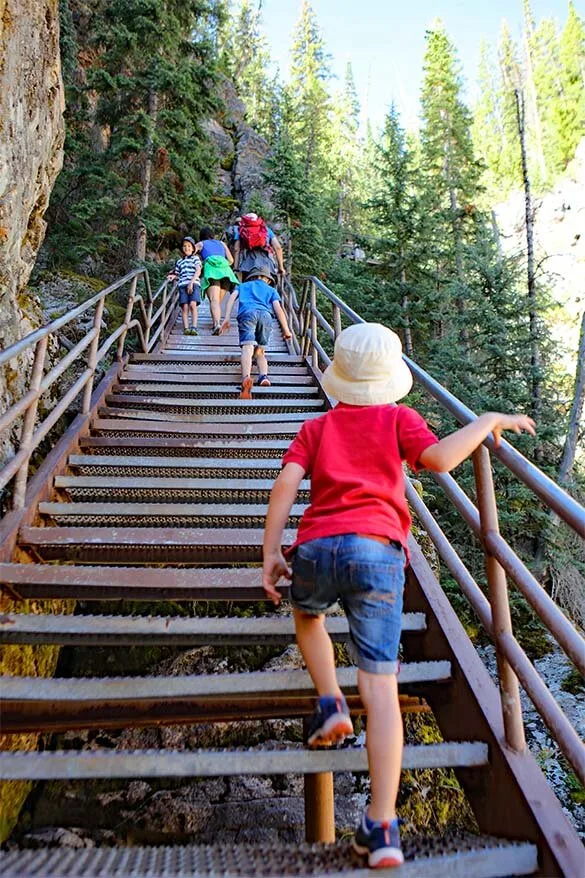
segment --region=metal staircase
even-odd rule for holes
[[[29,459],[45,427],[37,425],[37,407],[47,376],[43,373],[47,338],[68,315],[29,337],[29,349],[36,350],[27,405],[17,403],[0,418],[2,428],[24,414],[21,447],[0,473],[3,485],[15,476],[14,507],[0,523],[0,584],[4,592],[1,644],[81,646],[290,644],[294,639],[290,616],[269,612],[249,618],[100,615],[102,600],[259,602],[262,526],[268,497],[283,452],[305,419],[317,417],[331,406],[318,381],[327,355],[320,331],[331,340],[345,322],[358,316],[327,290],[334,314],[330,325],[317,305],[318,280],[309,279],[300,302],[289,283],[283,293],[294,334],[292,343],[283,342],[276,323],[269,355],[271,388],[254,388],[252,401],[240,400],[238,330],[214,338],[206,305],[202,306],[198,337],[184,336],[177,318],[176,295],[164,285],[152,296],[146,273],[136,270],[117,285],[130,284],[126,321],[99,345],[104,300],[116,285],[89,300],[97,316],[86,349],[88,366],[63,399],[83,394],[81,411],[32,478],[27,479]],[[526,747],[510,746],[509,697],[503,712],[498,692],[414,539],[403,623],[400,687],[402,710],[432,709],[444,742],[405,747],[403,768],[453,768],[465,789],[482,834],[408,841],[405,864],[395,876],[583,875],[583,847]],[[0,753],[0,779],[182,778],[296,773],[305,776],[306,845],[98,848],[84,851],[22,850],[0,853],[1,875],[100,878],[323,875],[356,878],[370,874],[346,843],[334,843],[333,774],[366,771],[365,749],[356,745],[339,750],[309,751],[297,745],[268,744],[244,750],[58,751]],[[315,695],[307,672],[296,670],[164,677],[67,679],[9,676],[0,679],[3,741],[19,733],[309,716]],[[582,757],[568,721],[530,674],[510,630],[498,627],[497,641],[525,688],[543,709],[576,769]],[[447,565],[458,573],[488,632],[496,629],[497,598],[488,602],[455,555],[413,488],[408,497]],[[538,585],[537,595],[560,643],[583,663],[582,640]],[[541,481],[538,494],[552,490],[554,506],[582,526],[582,510],[561,491]],[[92,615],[46,613],[41,601],[92,601]],[[362,713],[355,668],[343,667],[338,674],[353,713]],[[303,483],[284,538],[290,542],[309,497],[309,484]],[[95,372],[117,340],[117,357],[92,395]],[[343,643],[349,638],[346,619],[333,616],[327,622],[333,639]],[[126,355],[126,335],[135,330],[143,351]],[[0,356],[0,363],[19,358],[27,339]],[[496,542],[489,552],[500,554],[498,569],[506,567],[506,551]],[[457,486],[444,484],[462,506]],[[143,297],[136,292],[139,279],[146,283]]]

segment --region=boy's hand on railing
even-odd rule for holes
[[[291,579],[292,573],[282,553],[282,551],[271,555],[265,555],[263,562],[263,586],[266,596],[278,607],[282,597],[281,593],[277,590],[276,585],[281,578]]]
[[[176,280],[177,279],[177,275],[175,273],[171,272],[167,275],[167,280],[170,281]]]
[[[492,414],[497,418],[497,423],[493,426],[492,431],[496,447],[499,447],[503,430],[512,430],[519,435],[523,430],[535,436],[535,421],[527,415],[510,415],[496,412]]]

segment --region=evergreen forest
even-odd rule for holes
[[[498,45],[482,45],[478,98],[473,107],[464,100],[464,75],[454,43],[439,20],[427,31],[418,131],[407,130],[396,107],[391,103],[381,131],[363,123],[350,62],[343,81],[333,78],[326,39],[311,1],[302,0],[292,41],[290,77],[285,81],[274,67],[262,23],[262,2],[251,0],[60,0],[62,65],[66,88],[66,160],[51,199],[42,264],[46,272],[68,271],[108,280],[144,261],[162,278],[183,234],[196,232],[203,222],[222,230],[245,208],[260,211],[283,239],[293,282],[314,273],[364,317],[400,330],[405,352],[474,410],[526,411],[538,421],[538,436],[513,440],[520,450],[580,499],[585,492],[582,398],[549,327],[555,310],[554,288],[527,256],[530,246],[515,254],[503,251],[492,205],[517,189],[529,197],[547,192],[573,160],[585,131],[585,23],[570,0],[564,20],[535,19],[528,0],[523,0],[523,38],[517,42],[503,21]],[[523,488],[496,470],[497,489],[508,501],[501,529],[578,620],[583,612],[585,552],[558,522],[539,510],[529,512]],[[205,121],[224,118],[226,81],[245,104],[247,124],[267,145],[263,187],[240,200],[219,190],[218,173],[222,166]],[[426,501],[447,522],[446,533],[472,563],[473,545],[457,515],[439,507],[446,502],[425,480]],[[413,394],[410,399],[441,435],[455,426],[426,399]],[[531,632],[532,618],[520,598],[515,598],[520,630]],[[345,258],[355,245],[368,256],[362,260]]]

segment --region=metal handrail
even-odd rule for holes
[[[153,303],[162,295],[165,302],[168,281],[164,280],[153,296],[147,269],[136,268],[74,308],[24,337],[0,353],[0,367],[33,351],[32,368],[28,386],[22,396],[11,404],[0,417],[0,434],[12,427],[18,419],[22,419],[22,426],[14,455],[0,466],[0,489],[5,487],[14,477],[13,506],[16,510],[24,506],[30,459],[33,452],[76,398],[83,393],[81,408],[84,415],[88,413],[97,368],[117,341],[116,359],[122,363],[128,333],[135,329],[143,352],[151,352],[159,335],[164,334],[166,327],[164,307],[153,316]],[[91,308],[95,308],[92,326],[72,349],[45,373],[45,363],[51,337]],[[125,316],[122,324],[111,332],[99,346],[105,298],[126,285],[130,284]],[[38,408],[41,397],[70,367],[81,362],[87,350],[87,359],[83,369],[70,386],[65,387],[61,398],[44,419],[38,422]],[[139,279],[144,283],[145,297],[136,292]]]
[[[585,509],[504,439],[497,447],[491,435],[474,454],[474,468],[478,509],[450,475],[437,473],[433,474],[440,487],[480,541],[484,552],[489,595],[488,600],[427,509],[411,486],[407,484],[407,498],[438,551],[495,644],[506,740],[513,749],[522,750],[525,746],[522,716],[518,687],[518,679],[565,755],[585,784],[585,751],[575,730],[535,670],[513,634],[510,616],[506,576],[511,577],[547,630],[581,672],[585,672],[585,642],[579,633],[505,540],[499,532],[496,499],[491,473],[490,453],[494,455],[548,507],[555,512],[577,533],[585,537]],[[300,299],[290,281],[284,282],[282,291],[285,308],[297,318],[293,332],[295,344],[319,374],[332,361],[319,340],[320,330],[329,341],[332,326],[335,339],[342,330],[342,316],[351,324],[367,322],[315,276],[304,276]],[[477,419],[475,413],[409,358],[404,357],[417,383],[463,425]],[[331,309],[331,322],[321,311],[317,303],[318,293]]]

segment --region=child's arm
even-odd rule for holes
[[[198,284],[201,275],[202,267],[201,261],[196,267],[194,274],[189,284],[189,292],[192,292],[195,284]]]
[[[240,241],[236,240],[234,243],[234,270],[237,271],[239,267],[240,247]]]
[[[223,245],[225,250],[225,254],[226,258],[230,264],[231,266],[234,262],[234,259],[229,248],[228,247],[224,241]]]
[[[238,296],[238,291],[237,286],[230,295],[227,303],[225,315],[221,327],[222,332],[230,328],[229,318],[234,305],[235,301]]]
[[[268,598],[277,606],[281,599],[281,593],[276,589],[276,585],[281,576],[291,579],[291,573],[288,565],[282,553],[282,536],[301,482],[305,474],[305,470],[297,463],[290,463],[285,465],[272,487],[266,520],[263,547],[263,588]]]
[[[419,459],[422,466],[430,470],[440,472],[448,472],[454,468],[473,453],[490,433],[493,431],[496,448],[500,442],[500,437],[503,430],[514,430],[517,434],[524,430],[535,436],[535,423],[530,417],[523,415],[511,415],[495,412],[489,412],[483,414],[474,421],[427,448],[422,452]]]
[[[278,301],[273,301],[272,304],[273,309],[276,316],[283,332],[285,340],[290,339],[292,336],[284,310],[280,302]]]

